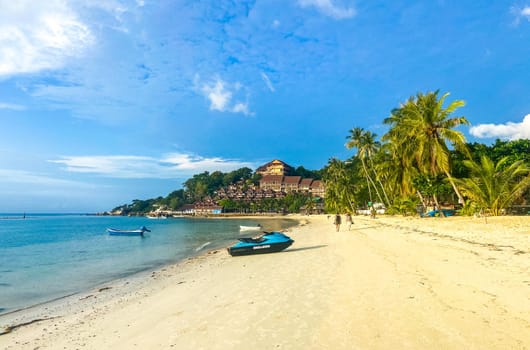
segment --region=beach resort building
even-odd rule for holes
[[[320,180],[316,180],[308,179],[313,181],[310,183],[308,192],[312,194],[314,197],[318,197],[325,198],[325,187],[322,181]]]
[[[311,185],[313,181],[313,179],[309,178],[306,178],[302,179],[299,185],[299,187],[300,191],[305,192],[309,192],[311,188]]]
[[[274,160],[256,169],[256,172],[262,175],[258,186],[247,181],[241,180],[218,189],[213,193],[212,197],[206,197],[201,201],[187,206],[181,213],[185,215],[203,215],[220,214],[224,208],[218,204],[223,200],[232,200],[237,202],[256,203],[269,199],[279,199],[283,198],[288,194],[294,192],[309,194],[317,200],[325,197],[325,189],[322,181],[291,175],[294,170],[291,166],[279,160]]]
[[[266,175],[261,178],[259,185],[260,189],[270,191],[287,193],[292,192],[299,192],[310,193],[314,197],[319,197],[324,198],[326,194],[324,186],[321,180],[305,179],[299,176],[288,176],[270,175]]]
[[[304,178],[297,176],[264,175],[260,181],[260,189],[286,193],[293,192],[301,192],[308,193],[315,197],[325,198],[325,190],[322,181],[309,178]]]
[[[300,176],[295,176],[289,175],[294,172],[294,168],[281,160],[276,159],[257,168],[256,173],[262,175],[259,186],[260,190],[271,191],[278,193],[300,192],[309,193],[316,197],[321,197],[322,199],[325,195],[325,190],[322,181],[309,178],[303,178]]]
[[[282,187],[284,176],[282,175],[263,175],[260,181],[260,183],[259,188],[263,190],[271,190],[275,192],[279,192],[282,191]]]
[[[202,202],[199,202],[194,204],[194,214],[199,215],[203,215],[220,214],[222,213],[223,207],[216,204],[215,202],[211,201],[206,201]]]
[[[282,183],[283,190],[286,192],[298,192],[300,188],[300,184],[302,179],[301,176],[284,176]]]
[[[256,169],[256,173],[263,176],[270,175],[280,175],[278,176],[290,175],[294,170],[294,168],[284,162],[276,159],[272,161],[261,166]]]

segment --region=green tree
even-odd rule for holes
[[[327,212],[335,212],[354,211],[356,207],[355,192],[355,181],[354,172],[349,169],[346,163],[335,158],[331,158],[329,161],[323,172],[323,180],[325,184],[326,192],[326,197],[325,204]]]
[[[321,175],[320,171],[309,170],[304,168],[303,166],[299,166],[293,171],[293,175],[297,176],[301,176],[303,178],[311,178],[317,180],[321,179]]]
[[[220,171],[215,171],[210,174],[208,181],[208,192],[211,193],[217,189],[223,186],[223,182],[225,174]]]
[[[379,179],[373,165],[373,158],[382,145],[376,140],[376,134],[358,127],[357,127],[350,130],[350,135],[347,137],[348,141],[345,145],[347,149],[356,148],[357,152],[356,157],[360,159],[366,180],[370,199],[370,201],[373,201],[371,190],[373,188],[380,202],[385,203],[388,207],[389,201],[383,186],[381,182],[378,180],[380,187],[379,187],[385,195],[386,201],[382,199],[380,192],[371,175],[370,172],[374,173],[376,179]],[[367,166],[366,162],[370,163],[370,170]]]
[[[451,187],[444,176],[441,174],[434,176],[430,175],[420,174],[412,180],[413,183],[419,194],[419,198],[432,198],[435,202],[439,209],[438,203],[435,199],[445,195],[447,196],[451,191]],[[424,199],[423,203],[424,205],[426,201]]]
[[[522,161],[517,161],[507,166],[505,164],[509,161],[509,157],[505,157],[499,160],[496,164],[487,156],[482,156],[480,163],[469,160],[463,162],[469,168],[471,177],[463,179],[455,179],[456,183],[462,188],[466,196],[470,198],[479,208],[490,210],[491,214],[495,216],[500,214],[502,209],[504,209],[511,205],[530,185],[529,167]]]
[[[403,162],[404,165],[416,167],[420,173],[432,176],[444,174],[450,182],[461,204],[463,199],[451,175],[450,153],[448,143],[465,153],[465,137],[461,132],[453,129],[461,125],[468,125],[469,123],[465,117],[450,117],[456,110],[466,104],[461,100],[454,101],[444,108],[444,103],[449,93],[444,94],[438,99],[438,91],[423,94],[419,93],[408,100],[397,109],[393,111],[391,116],[383,121],[390,126],[390,130],[384,138],[391,141],[396,147],[395,152],[408,159]],[[434,199],[438,207],[438,200],[435,194]]]
[[[409,198],[413,195],[418,194],[417,190],[413,185],[413,180],[418,174],[416,167],[410,165],[409,159],[401,155],[395,143],[388,142],[383,144],[381,150],[377,155],[376,168],[382,179],[385,186],[386,192],[389,196],[389,200],[392,204],[396,201],[400,202],[404,198]]]
[[[171,192],[166,198],[166,204],[171,210],[175,210],[179,208],[186,203],[185,200],[185,193],[183,189],[182,189]]]
[[[247,167],[245,167],[230,172],[225,174],[224,174],[223,178],[222,183],[223,186],[227,186],[231,184],[237,183],[237,182],[242,180],[243,181],[250,179],[252,179],[253,175],[253,170]]]
[[[218,204],[224,208],[222,209],[226,212],[234,212],[237,208],[238,207],[236,202],[234,200],[230,199],[223,199],[219,201]]]

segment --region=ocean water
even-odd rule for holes
[[[100,216],[27,214],[25,218],[21,215],[0,214],[0,314],[9,312],[89,289],[99,284],[169,263],[177,262],[207,250],[227,246],[239,238],[250,233],[239,233],[239,225],[254,225],[259,223],[267,230],[281,230],[293,225],[293,221],[286,219],[269,220],[261,219],[200,219],[190,218],[150,219],[142,217],[106,217]],[[151,230],[143,236],[109,236],[105,228],[135,229],[145,225]]]

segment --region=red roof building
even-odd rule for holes
[[[299,190],[302,191],[306,192],[310,192],[311,188],[311,185],[313,181],[313,179],[309,178],[306,178],[302,179],[299,186]]]
[[[263,175],[263,176],[260,181],[260,189],[265,190],[272,190],[276,192],[278,192],[282,191],[282,189],[283,175]]]
[[[282,190],[286,192],[291,192],[300,190],[299,189],[299,185],[301,180],[301,176],[285,176],[283,177],[282,186]]]
[[[269,175],[288,175],[294,170],[291,166],[284,162],[276,159],[264,165],[263,165],[256,169],[256,173],[264,176]]]

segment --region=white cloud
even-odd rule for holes
[[[35,185],[50,187],[75,189],[84,188],[92,188],[96,186],[81,182],[62,179],[43,174],[40,174],[21,170],[7,169],[0,169],[0,176],[3,180],[4,183],[14,184]]]
[[[331,17],[335,19],[341,19],[350,18],[355,16],[356,12],[354,8],[350,7],[346,8],[342,8],[334,4],[333,4],[332,0],[298,0],[298,4],[302,7],[315,7],[319,11],[325,15]]]
[[[3,109],[20,111],[23,110],[27,109],[26,108],[25,106],[15,104],[5,103],[0,102],[0,110]]]
[[[200,91],[200,93],[208,99],[210,103],[210,110],[216,110],[222,112],[242,113],[247,116],[254,114],[249,110],[248,101],[242,102],[240,97],[234,97],[235,94],[240,93],[243,87],[239,82],[231,84],[224,81],[218,77],[213,81],[205,83],[201,83],[199,77],[195,76],[195,89]]]
[[[77,56],[94,43],[94,36],[87,25],[83,23],[65,1],[57,0],[38,1],[24,0],[13,1],[9,0],[0,0],[0,76],[6,76],[23,73],[29,73],[47,69],[54,69],[62,67],[68,58]]]
[[[131,156],[73,156],[71,157],[64,157],[59,160],[55,160],[50,162],[66,165],[66,170],[71,172],[86,173],[93,173],[109,177],[132,178],[139,178],[148,177],[148,172],[151,167],[152,163],[156,163],[154,159],[149,157]]]
[[[525,19],[526,18],[529,22],[530,20],[530,6],[521,7],[515,6],[514,6],[510,9],[515,18],[514,23],[516,26],[520,24],[521,19]]]
[[[162,163],[169,165],[170,167],[179,172],[183,172],[183,175],[190,175],[206,171],[223,171],[225,172],[235,170],[244,167],[255,168],[256,164],[230,159],[225,159],[218,157],[207,158],[195,155],[179,153],[172,153],[161,158]]]
[[[209,158],[189,154],[179,153],[171,153],[159,158],[142,156],[127,156],[123,155],[101,156],[65,156],[58,160],[52,160],[49,162],[66,165],[65,170],[70,172],[95,174],[111,178],[126,178],[131,179],[154,178],[163,179],[182,178],[206,171],[230,171],[245,167],[255,168],[254,164],[237,160],[225,159],[217,157]]]
[[[523,139],[530,139],[530,113],[524,117],[522,122],[519,123],[509,122],[505,124],[481,124],[470,128],[470,133],[474,136],[480,138],[499,138],[512,140]]]
[[[232,112],[237,113],[242,113],[245,115],[252,115],[252,111],[251,113],[248,107],[248,104],[244,103],[238,103],[234,105],[232,109]]]
[[[203,94],[210,100],[210,109],[212,110],[225,111],[227,105],[230,101],[232,97],[232,93],[225,88],[225,84],[222,80],[218,79],[214,84],[210,85],[207,84],[203,85],[202,90]]]
[[[268,88],[271,92],[275,92],[275,89],[272,83],[267,75],[263,72],[261,72],[261,76]]]

